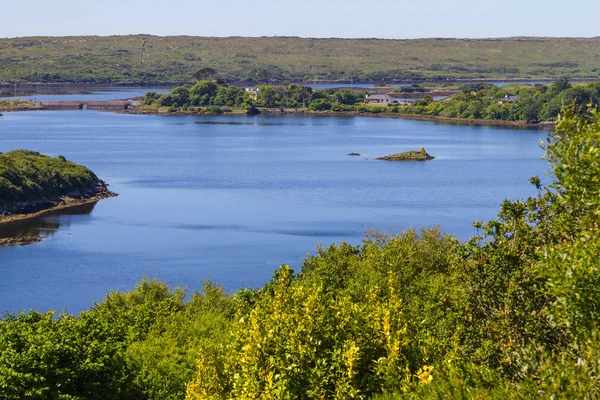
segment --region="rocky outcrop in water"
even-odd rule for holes
[[[108,185],[103,181],[99,181],[97,185],[93,190],[77,191],[72,192],[58,199],[41,199],[17,202],[9,206],[0,204],[0,223],[5,218],[17,214],[26,214],[35,213],[39,211],[52,208],[60,205],[64,205],[81,201],[95,199],[99,200],[105,198],[117,196],[118,195],[108,190]]]
[[[423,161],[432,160],[435,158],[427,153],[423,147],[418,151],[408,151],[400,153],[393,154],[386,156],[377,158],[377,160],[392,161]]]

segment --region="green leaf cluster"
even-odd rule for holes
[[[113,292],[105,300],[77,316],[65,314],[30,312],[5,315],[0,322],[0,399],[179,399],[184,397],[186,384],[193,378],[200,341],[207,337],[220,337],[234,314],[234,299],[226,296],[220,288],[207,282],[202,291],[193,293],[187,300],[183,290],[170,290],[165,284],[145,279],[133,291],[125,293]]]

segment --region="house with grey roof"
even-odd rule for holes
[[[504,95],[506,96],[499,100],[499,104],[503,104],[516,101],[518,98],[518,96],[514,96]]]
[[[394,102],[394,98],[388,95],[383,94],[377,94],[373,95],[367,95],[365,99],[365,102],[369,104],[390,104]]]

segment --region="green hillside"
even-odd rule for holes
[[[99,83],[134,82],[148,83],[190,81],[194,72],[205,67],[214,68],[221,79],[240,82],[257,80],[261,70],[268,69],[271,79],[304,81],[309,80],[336,80],[353,78],[357,81],[373,81],[444,78],[459,79],[552,79],[559,76],[568,76],[574,78],[600,78],[600,38],[543,38],[391,40],[375,39],[320,39],[291,37],[227,38],[179,36],[163,37],[144,35],[126,36],[36,37],[0,39],[0,82],[66,82]]]
[[[64,196],[83,195],[93,193],[100,181],[92,171],[85,167],[66,160],[63,156],[52,158],[36,152],[21,150],[16,150],[4,154],[0,153],[0,211],[18,211],[22,208],[24,203],[51,201],[57,200]]]

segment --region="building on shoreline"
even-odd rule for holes
[[[366,103],[371,104],[390,104],[394,102],[394,98],[388,95],[383,94],[377,94],[373,95],[366,95],[365,100]]]
[[[254,100],[255,100],[258,98],[259,90],[258,88],[245,88],[246,93]]]
[[[499,104],[503,104],[516,101],[518,97],[519,96],[513,96],[505,95],[505,97],[499,100]]]

